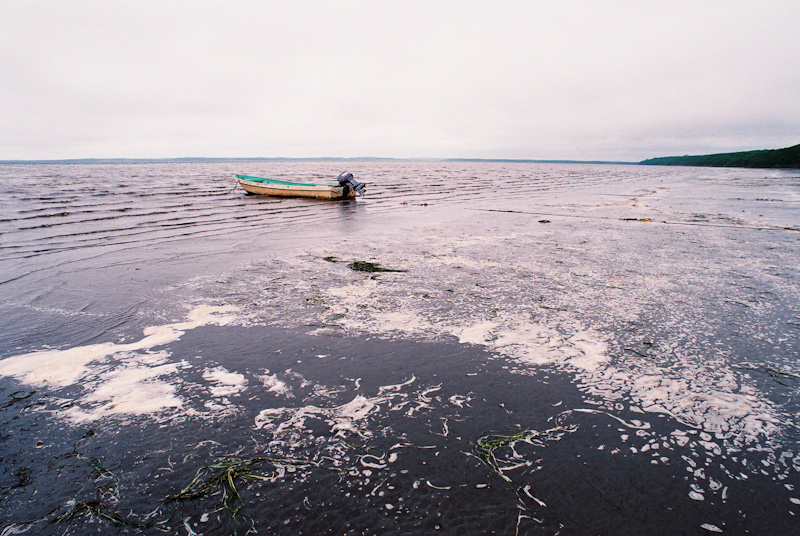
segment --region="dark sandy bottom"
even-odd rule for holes
[[[233,411],[210,418],[185,417],[163,422],[144,419],[117,423],[111,418],[85,426],[66,424],[42,409],[59,410],[59,392],[44,394],[4,379],[0,385],[2,466],[0,516],[4,536],[24,532],[43,535],[101,533],[244,534],[255,529],[260,534],[515,534],[705,534],[711,526],[730,534],[792,534],[797,527],[795,518],[776,504],[786,504],[788,496],[755,473],[745,480],[728,482],[727,501],[689,499],[680,448],[662,453],[660,464],[626,451],[637,443],[635,414],[574,411],[578,408],[592,411],[566,376],[551,372],[528,375],[512,374],[480,348],[464,345],[317,336],[271,328],[204,327],[188,333],[173,349],[173,360],[215,360],[227,369],[249,377],[263,367],[297,373],[290,406],[332,407],[350,402],[357,395],[376,397],[387,384],[401,385],[391,392],[418,392],[403,405],[388,400],[359,423],[359,430],[337,435],[324,417],[308,417],[292,445],[271,443],[279,434],[253,426],[260,411],[287,404],[268,389],[248,389]],[[556,429],[537,440],[500,446],[495,453],[500,466],[529,462],[506,472],[507,482],[476,454],[478,439],[490,433],[512,435],[525,429],[543,432]],[[677,426],[664,416],[650,420],[666,434]],[[341,392],[320,394],[313,385],[341,386]],[[633,436],[628,445],[619,445],[620,430]],[[201,398],[188,392],[184,395],[200,408]],[[407,410],[420,400],[428,402],[410,415]],[[330,449],[341,438],[343,449]]]

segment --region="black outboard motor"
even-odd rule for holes
[[[343,194],[346,197],[351,189],[355,191],[357,195],[362,195],[365,190],[365,184],[360,182],[356,181],[351,172],[344,172],[340,173],[337,179],[339,184],[344,189]]]

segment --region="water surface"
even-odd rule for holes
[[[186,533],[375,534],[440,532],[450,534],[791,533],[800,512],[798,410],[800,335],[800,174],[786,171],[481,162],[236,162],[208,163],[32,164],[0,165],[0,310],[1,484],[7,492],[0,503],[1,534],[84,534],[90,530]],[[324,183],[345,167],[368,185],[368,194],[355,201],[331,202],[249,196],[234,188],[233,173]],[[357,259],[399,271],[364,274],[350,268]]]

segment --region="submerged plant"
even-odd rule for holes
[[[233,458],[225,459],[200,467],[197,471],[192,481],[178,493],[167,497],[165,503],[181,502],[207,498],[220,495],[220,507],[227,512],[234,523],[245,504],[239,490],[240,486],[249,480],[258,480],[272,482],[284,474],[286,467],[301,467],[316,466],[314,462],[298,460],[278,459],[263,457]],[[270,474],[262,474],[255,472],[264,466],[269,466],[273,469]]]
[[[77,453],[76,456],[77,458],[92,467],[93,471],[99,475],[104,476],[109,476],[113,477],[113,473],[109,470],[101,465],[100,461],[96,458]]]
[[[88,514],[94,517],[104,519],[121,528],[140,528],[146,526],[135,521],[124,518],[104,501],[96,500],[82,501],[73,503],[70,511],[55,519],[56,523],[62,523],[71,521],[83,515]]]
[[[475,452],[478,457],[506,482],[511,483],[511,479],[505,475],[497,459],[497,451],[505,447],[513,447],[515,443],[522,442],[541,448],[545,447],[547,442],[557,441],[566,434],[574,431],[575,427],[567,427],[557,426],[541,432],[534,430],[527,429],[515,434],[488,434],[481,437],[476,441]]]
[[[70,522],[85,515],[108,521],[120,528],[143,528],[153,526],[153,523],[146,522],[139,516],[132,514],[124,515],[113,506],[118,500],[117,477],[112,471],[103,466],[100,460],[94,457],[84,455],[75,450],[73,454],[79,460],[92,468],[91,476],[94,481],[95,491],[98,498],[89,500],[82,500],[72,499],[66,503],[70,510],[56,517],[54,521],[59,524]],[[90,429],[77,443],[96,434],[94,431]]]
[[[800,379],[800,377],[794,374],[787,372],[771,367],[765,367],[764,371],[777,383],[786,387],[790,387],[790,383],[785,383],[790,380],[796,380]]]
[[[789,382],[800,380],[800,376],[768,365],[762,365],[749,363],[735,364],[733,367],[736,368],[765,373],[775,382],[785,387],[793,387]]]
[[[164,499],[162,505],[219,497],[219,510],[226,511],[232,522],[234,535],[239,522],[238,517],[245,505],[245,501],[240,491],[247,482],[257,480],[273,482],[296,468],[320,466],[315,461],[262,457],[220,459],[197,469],[193,480],[179,492]],[[72,522],[77,519],[86,516],[110,522],[115,526],[122,529],[139,529],[150,528],[167,523],[173,517],[159,508],[144,516],[131,513],[123,514],[113,506],[117,502],[116,476],[96,458],[84,455],[76,452],[76,458],[91,467],[98,498],[89,500],[73,499],[67,502],[68,511],[56,517],[54,521],[59,524]],[[108,482],[104,486],[96,484],[98,479]]]
[[[515,444],[521,442],[543,449],[548,443],[560,440],[563,436],[576,430],[577,426],[571,425],[569,426],[559,426],[543,431],[527,429],[514,434],[499,434],[493,433],[482,436],[476,442],[474,450],[477,457],[487,465],[508,484],[513,485],[513,480],[503,473],[507,468],[501,467],[500,461],[503,461],[503,456],[498,462],[498,454],[501,449],[508,447],[513,449]],[[519,533],[520,525],[523,519],[532,519],[540,524],[541,521],[525,513],[531,511],[525,497],[535,502],[539,507],[546,508],[546,503],[532,494],[530,484],[523,487],[515,487],[515,492],[518,500],[517,507],[517,520],[515,530],[515,535]]]
[[[393,269],[381,267],[378,263],[374,263],[366,261],[355,261],[347,265],[353,270],[358,271],[371,273],[378,272],[406,272],[406,270],[398,269]]]

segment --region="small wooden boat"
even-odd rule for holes
[[[365,189],[364,184],[354,180],[352,174],[344,172],[336,179],[336,183],[328,184],[299,183],[266,178],[242,175],[235,175],[238,184],[247,192],[253,194],[287,197],[298,197],[322,199],[339,199],[352,198],[362,194]]]

